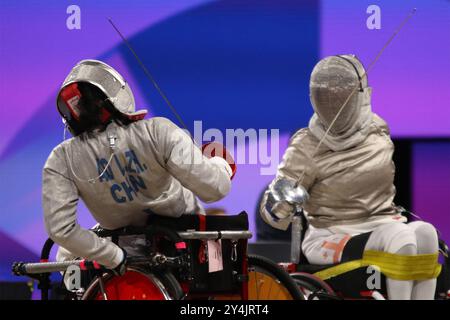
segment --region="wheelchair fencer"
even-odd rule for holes
[[[131,256],[127,260],[127,271],[122,275],[118,275],[104,268],[94,261],[77,260],[61,262],[48,262],[53,241],[49,238],[43,246],[40,263],[14,263],[13,272],[17,275],[28,276],[38,281],[38,287],[41,291],[41,299],[46,300],[50,298],[49,290],[53,288],[50,278],[51,272],[63,272],[75,266],[79,268],[81,276],[81,284],[71,290],[63,290],[63,299],[82,300],[193,300],[199,299],[232,300],[298,300],[304,298],[296,283],[282,267],[263,257],[247,254],[247,241],[252,235],[248,228],[248,215],[244,212],[234,216],[216,216],[186,215],[176,219],[159,216],[151,216],[146,227],[127,227],[112,231],[99,228],[92,230],[101,237],[109,237],[117,244],[123,236],[144,236],[149,248],[144,255]]]
[[[448,247],[443,240],[439,238],[439,253],[431,254],[403,255],[365,249],[370,236],[372,232],[363,233],[350,238],[343,248],[340,261],[333,264],[310,264],[302,249],[302,244],[309,226],[308,220],[302,205],[308,198],[308,194],[305,189],[300,186],[293,186],[291,182],[281,179],[274,184],[269,201],[273,203],[286,201],[292,204],[296,204],[296,212],[292,219],[291,238],[291,262],[280,263],[290,274],[299,287],[305,299],[331,299],[335,300],[350,299],[367,299],[386,300],[387,294],[386,277],[397,280],[423,280],[437,278],[437,284],[435,294],[435,299],[450,299],[450,260]],[[408,218],[408,224],[415,215],[400,207],[403,216]]]

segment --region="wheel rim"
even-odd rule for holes
[[[296,280],[304,281],[314,288],[316,290],[322,290],[328,293],[329,294],[334,295],[335,293],[331,286],[323,280],[312,274],[310,274],[302,272],[297,272],[295,273],[291,273],[291,277]]]
[[[135,270],[129,270],[122,276],[107,276],[102,277],[104,284],[104,290],[108,300],[170,300],[171,298],[164,286],[153,274],[145,274]],[[87,299],[100,300],[104,300],[104,297],[99,288],[99,281],[97,279],[86,292]]]
[[[302,294],[303,294],[306,300],[310,300],[311,296],[312,295],[318,292],[322,292],[328,295],[332,296],[336,296],[334,290],[324,281],[312,274],[305,273],[301,272],[293,273],[292,272],[291,277],[293,278]],[[319,300],[319,297],[314,297],[313,300]]]
[[[292,296],[284,286],[275,278],[271,275],[265,272],[255,269],[251,269],[248,273],[249,280],[248,283],[248,300],[293,300]]]

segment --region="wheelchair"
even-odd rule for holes
[[[347,300],[366,299],[387,300],[386,275],[375,266],[358,266],[358,263],[363,256],[365,246],[371,233],[360,234],[351,238],[344,247],[340,263],[328,265],[311,265],[300,248],[308,226],[308,222],[302,210],[295,215],[292,229],[291,252],[291,262],[279,263],[291,276],[298,286],[305,300]],[[439,250],[440,272],[437,278],[437,285],[435,299],[442,300],[450,300],[450,265],[449,248],[441,238],[439,244]],[[377,286],[369,286],[376,271],[380,277]],[[405,210],[401,213],[409,218],[414,215]]]
[[[19,276],[28,276],[37,280],[42,300],[52,299],[57,291],[62,299],[77,300],[199,300],[203,299],[214,300],[302,300],[303,296],[294,280],[284,269],[274,262],[261,256],[247,255],[247,240],[253,235],[248,230],[248,218],[245,212],[232,216],[217,216],[185,215],[178,218],[171,218],[154,215],[150,215],[147,225],[143,227],[127,227],[115,230],[107,230],[99,228],[91,230],[101,237],[109,237],[117,244],[124,236],[144,236],[147,244],[145,254],[127,258],[127,271],[120,276],[113,273],[94,261],[78,260],[59,262],[48,262],[51,250],[54,244],[49,238],[44,245],[41,254],[41,263],[13,263],[13,273]],[[57,285],[52,284],[50,276],[52,272],[63,272],[74,266],[80,269],[81,276],[80,287],[68,291],[61,284],[58,292]],[[211,245],[219,246],[222,250],[208,250]],[[218,268],[217,261],[221,262]],[[48,294],[51,289],[53,294]]]

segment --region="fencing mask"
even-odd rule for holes
[[[368,85],[367,79],[363,65],[354,55],[340,55],[327,57],[317,63],[312,72],[310,80],[310,99],[315,112],[310,121],[309,127],[314,136],[321,140],[346,100],[348,100],[332,126],[328,134],[324,139],[323,143],[333,150],[336,151],[344,150],[360,143],[366,138],[373,115],[371,111],[370,99],[371,95],[371,89]]]

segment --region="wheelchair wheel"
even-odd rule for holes
[[[248,300],[303,300],[304,298],[295,282],[285,270],[270,260],[264,257],[253,255],[248,255]]]
[[[315,299],[324,300],[334,300],[339,299],[334,291],[326,282],[315,276],[311,274],[302,272],[291,273],[290,275],[294,280],[302,294],[304,299],[311,300]]]
[[[101,289],[101,284],[99,279],[94,280],[83,295],[82,300],[171,300],[183,299],[184,294],[178,282],[172,274],[168,272],[154,273],[146,272],[135,269],[130,269],[122,276],[118,276],[111,274],[105,274],[101,277],[103,284],[103,293]]]

